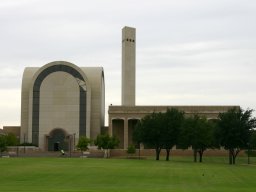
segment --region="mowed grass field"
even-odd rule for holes
[[[163,160],[157,161],[150,159],[137,160],[133,159],[103,159],[81,158],[0,158],[0,192],[17,191],[35,192],[39,191],[50,192],[56,191],[61,192],[93,191],[125,192],[162,191],[166,192],[173,191],[175,192],[184,191],[198,192],[203,191],[225,192],[232,191],[242,192],[249,191],[256,192],[256,159],[253,160],[254,164],[246,165],[246,158],[239,158],[236,165],[227,165],[227,158],[207,157],[204,163],[196,163],[192,162],[192,157],[174,157],[168,162]]]

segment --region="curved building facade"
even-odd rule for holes
[[[31,67],[25,68],[23,75],[22,84],[21,121],[21,142],[25,141],[37,145],[41,150],[56,151],[63,149],[68,150],[74,148],[80,136],[86,136],[89,138],[95,138],[101,132],[101,128],[104,126],[105,100],[104,72],[102,67],[79,67],[71,63],[63,61],[55,61],[47,64],[40,68],[36,67]]]

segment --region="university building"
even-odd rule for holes
[[[19,137],[21,143],[24,141],[35,144],[43,151],[73,150],[78,141],[79,137],[84,136],[94,139],[104,130],[105,110],[105,86],[104,71],[102,67],[79,67],[72,63],[64,61],[56,61],[47,64],[41,67],[28,67],[24,70],[22,82],[21,107],[21,124]],[[192,115],[197,114],[205,117],[209,119],[217,119],[219,112],[226,112],[228,109],[240,106],[173,106],[169,105],[163,106],[144,106],[136,105],[136,28],[124,27],[122,30],[122,104],[119,106],[109,106],[108,111],[108,116],[109,124],[107,128],[107,132],[118,137],[120,141],[119,149],[127,149],[128,145],[132,143],[132,134],[137,122],[146,115],[155,112],[164,112],[169,108],[173,107],[185,112],[186,115]]]

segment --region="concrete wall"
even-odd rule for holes
[[[91,86],[91,107],[92,105],[91,112],[91,130],[90,134],[91,138],[96,139],[97,135],[101,132],[101,128],[105,127],[104,126],[105,120],[105,91],[104,76],[104,72],[102,67],[81,67],[81,68],[88,78],[89,82]]]
[[[40,118],[39,127],[39,143],[40,143],[39,147],[42,148],[44,145],[45,135],[50,133],[53,129],[60,128],[67,131],[68,133],[73,135],[75,133],[79,138],[79,93],[80,95],[79,86],[76,80],[70,74],[63,72],[54,72],[47,76],[44,80],[41,86],[40,97],[40,107],[39,120]]]

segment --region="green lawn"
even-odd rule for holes
[[[121,192],[125,191],[130,192],[141,191],[164,191],[166,192],[173,191],[177,192],[182,191],[214,191],[218,192],[223,191],[235,191],[240,192],[251,191],[256,192],[256,164],[250,165],[246,165],[246,159],[239,160],[237,165],[228,165],[226,158],[207,157],[204,163],[192,163],[192,158],[184,157],[175,157],[171,161],[167,162],[163,160],[157,161],[150,159],[146,160],[122,159],[112,159],[58,158],[0,158],[0,192],[13,191],[84,191],[102,191]]]

